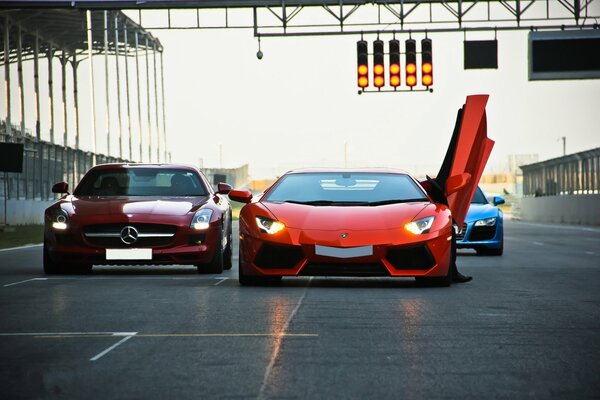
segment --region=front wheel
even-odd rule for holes
[[[224,266],[224,253],[222,244],[223,240],[222,231],[219,236],[219,240],[216,246],[214,253],[213,258],[209,263],[197,265],[198,273],[203,274],[219,274],[223,272]]]
[[[49,253],[46,242],[44,242],[43,249],[43,269],[45,274],[49,275],[58,274],[63,272],[63,268],[57,263],[52,259]]]
[[[232,258],[232,238],[231,227],[228,232],[227,239],[227,244],[223,253],[223,267],[226,271],[231,269],[233,265]]]

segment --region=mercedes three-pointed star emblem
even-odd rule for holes
[[[134,243],[138,240],[138,232],[136,228],[132,226],[126,226],[121,230],[120,235],[120,237],[123,243],[130,245]]]

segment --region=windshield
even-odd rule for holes
[[[192,171],[179,169],[135,168],[99,169],[91,172],[85,176],[76,189],[74,194],[80,196],[205,196],[207,191],[199,176]]]
[[[287,202],[316,205],[374,205],[414,201],[429,201],[424,193],[412,179],[405,174],[381,173],[306,173],[290,174],[281,179],[278,183],[267,195],[265,200],[272,202]]]
[[[487,204],[488,202],[484,194],[480,188],[478,186],[477,188],[472,199],[471,204]]]

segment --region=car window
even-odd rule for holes
[[[388,173],[340,173],[302,173],[290,174],[282,178],[266,196],[265,201],[309,203],[314,202],[356,202],[369,203],[415,201],[427,201],[427,197],[417,184],[406,174]]]
[[[175,169],[140,168],[116,168],[114,169],[104,169],[93,171],[85,176],[74,192],[75,195],[84,196],[205,196],[207,191],[199,176],[194,171]]]
[[[472,199],[471,204],[488,204],[488,202],[484,194],[480,188],[478,186],[477,188]]]

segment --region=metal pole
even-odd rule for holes
[[[35,103],[36,125],[36,136],[38,152],[37,153],[37,169],[36,174],[38,177],[38,183],[36,186],[34,177],[34,185],[39,191],[40,195],[40,199],[43,199],[43,147],[41,141],[40,109],[39,86],[39,39],[37,31],[35,35],[34,52],[34,89]]]
[[[128,46],[127,27],[124,23],[124,37],[125,47],[124,51],[125,55],[125,65],[126,87],[127,114],[128,131],[129,161],[133,161],[132,140],[132,128],[131,124],[130,103],[129,79],[128,58]]]
[[[142,127],[141,107],[140,90],[139,65],[139,60],[138,51],[139,41],[138,32],[136,29],[135,34],[135,47],[136,69],[137,96],[138,121],[139,133],[139,161],[142,162],[143,160],[143,150]]]
[[[152,137],[151,114],[150,89],[149,71],[148,46],[148,38],[146,34],[145,39],[145,60],[146,74],[147,108],[148,131],[149,145],[148,143],[149,149],[149,157],[148,161],[152,163]]]
[[[54,99],[53,92],[53,61],[54,51],[51,44],[50,45],[49,50],[47,54],[48,60],[48,68],[49,104],[49,115],[50,137],[50,142],[55,144],[54,137],[54,104],[53,97]]]
[[[110,105],[109,98],[109,82],[108,59],[108,12],[104,10],[104,41],[105,63],[105,86],[106,94],[105,92],[106,104],[106,108],[105,112],[107,144],[107,148],[106,155],[110,157],[110,127],[110,114],[109,109]]]
[[[91,110],[92,145],[92,162],[94,166],[96,163],[97,143],[96,138],[96,121],[95,98],[95,86],[94,82],[93,61],[93,55],[92,30],[91,11],[87,9],[86,14],[86,20],[87,36],[88,48],[89,70],[89,78],[91,86],[90,100]]]
[[[164,78],[164,68],[163,57],[163,53],[161,50],[161,61],[160,59],[161,67],[161,80],[162,102],[163,126],[164,148],[164,155],[165,153],[164,159],[167,163],[167,153],[168,155],[167,146],[167,139],[166,124],[165,101]]]
[[[9,32],[9,20],[8,15],[5,19],[4,34],[4,56],[5,78],[5,88],[6,110],[6,133],[9,139],[12,133],[11,110],[11,99],[10,76],[10,66],[9,57],[10,53]],[[8,195],[5,193],[6,197]],[[5,177],[6,180],[6,174]]]
[[[61,69],[61,77],[62,83],[61,87],[62,91],[63,120],[63,143],[65,147],[68,146],[68,112],[67,103],[66,80],[66,68],[68,61],[68,57],[63,49],[62,53],[61,60],[60,58],[62,68]]]
[[[117,95],[118,118],[119,136],[119,158],[123,158],[122,128],[121,103],[120,75],[119,62],[119,43],[118,20],[118,14],[115,14],[114,24],[115,28],[115,49],[116,71]]]
[[[156,67],[157,69],[156,58],[156,44],[154,41],[153,46],[153,62],[154,66],[153,70],[154,74],[154,82],[155,116],[156,127],[157,139],[157,162],[160,163],[160,139],[159,118],[158,99],[157,76],[157,72]]]
[[[34,52],[34,91],[35,99],[36,121],[36,138],[38,142],[41,141],[40,111],[39,86],[39,38],[36,31],[35,39]],[[39,158],[43,155],[38,154]]]
[[[18,85],[20,104],[19,112],[20,112],[20,131],[21,136],[25,136],[25,105],[24,92],[23,75],[22,52],[22,34],[21,27],[19,24],[17,27],[17,63],[18,81]]]
[[[74,104],[75,126],[75,149],[78,150],[80,149],[80,122],[79,117],[78,94],[78,79],[77,72],[79,61],[77,61],[77,57],[76,53],[73,53],[73,58],[71,63],[73,75],[73,88]]]

